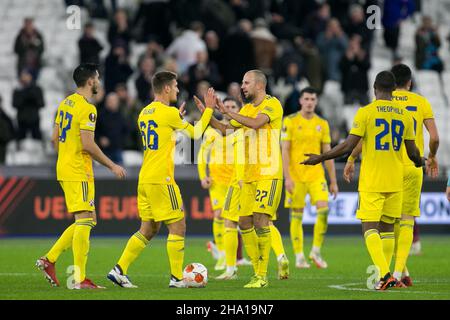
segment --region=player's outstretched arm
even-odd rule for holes
[[[348,158],[345,166],[343,172],[343,176],[345,181],[349,183],[350,183],[353,178],[355,170],[355,166],[354,163],[357,158],[362,151],[362,140],[360,140],[360,141],[354,149]]]
[[[333,196],[333,199],[336,199],[339,190],[338,189],[334,160],[330,159],[325,161],[325,166],[327,170],[330,180],[330,192]],[[322,146],[322,153],[330,151],[331,147],[329,143],[323,143]]]
[[[416,145],[414,140],[405,140],[405,145],[409,159],[414,162],[416,167],[420,167],[424,165],[425,163],[425,159],[420,156],[420,152]]]
[[[308,158],[300,164],[311,165],[315,165],[326,160],[333,159],[349,153],[356,147],[361,138],[360,136],[349,134],[346,140],[333,148],[329,151],[319,155],[313,154],[304,154],[310,158]]]
[[[213,116],[212,116],[209,123],[213,128],[217,130],[224,136],[231,132],[235,131],[235,127],[232,126],[228,124],[225,124],[221,122]],[[206,108],[205,106],[202,102],[198,97],[194,95],[194,101],[198,109],[202,114]],[[216,102],[217,100],[219,98],[216,98]],[[218,110],[220,111],[219,107]],[[217,106],[217,101],[216,104]]]
[[[109,169],[115,174],[118,179],[124,179],[126,175],[126,170],[122,167],[116,164],[112,161],[103,153],[94,140],[94,132],[89,130],[80,130],[81,142],[83,147],[83,151],[87,152],[92,158]]]
[[[207,139],[205,139],[202,143],[199,150],[197,157],[197,166],[202,188],[207,189],[211,186],[211,182],[212,182],[211,178],[207,175],[207,170],[208,160],[211,150],[211,142]]]
[[[436,157],[439,145],[439,136],[437,128],[434,119],[425,119],[424,124],[426,128],[429,133],[429,152],[426,169],[428,175],[434,178],[438,177],[439,171],[438,162]]]

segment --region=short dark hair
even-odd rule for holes
[[[379,73],[378,73],[375,80],[374,87],[376,89],[380,91],[387,92],[391,92],[395,90],[396,82],[395,78],[392,72],[388,71],[383,71]]]
[[[228,101],[233,101],[240,109],[242,106],[242,105],[240,101],[234,97],[230,96],[227,96],[223,101],[224,103]]]
[[[410,68],[407,65],[403,64],[397,64],[392,67],[391,70],[395,78],[397,88],[398,87],[404,87],[412,78],[412,72]]]
[[[267,86],[267,78],[263,71],[256,69],[254,69],[252,70],[247,71],[247,73],[253,73],[255,78],[255,81],[258,82],[262,83],[265,86]]]
[[[307,87],[303,88],[300,92],[299,97],[301,98],[305,93],[312,94],[316,94],[314,95],[318,96],[318,92],[315,88],[311,87]]]
[[[73,73],[73,79],[77,87],[81,87],[85,86],[88,79],[95,76],[97,74],[98,70],[98,66],[97,64],[89,63],[82,63],[76,68],[75,69]]]
[[[177,79],[177,74],[173,72],[169,71],[158,71],[152,78],[152,87],[154,92],[157,93],[161,93],[165,86],[170,84],[172,81]]]

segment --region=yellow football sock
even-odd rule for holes
[[[72,243],[75,270],[74,277],[75,282],[80,283],[85,280],[86,276],[86,267],[90,243],[89,239],[91,230],[96,224],[92,218],[76,219],[73,237],[73,245]]]
[[[388,266],[390,266],[392,259],[393,254],[394,252],[395,240],[394,231],[390,232],[380,232],[380,237],[382,242],[383,250]]]
[[[238,243],[238,232],[237,228],[227,228],[226,226],[225,230],[224,239],[224,243],[226,262],[227,267],[234,267],[236,266],[237,258],[236,251],[237,253]]]
[[[327,229],[327,222],[329,209],[327,208],[321,208],[317,210],[317,217],[316,222],[314,226],[313,243],[313,247],[319,249],[320,249],[323,243],[324,239]]]
[[[271,237],[271,246],[277,258],[281,255],[286,253],[285,252],[281,235],[279,231],[274,225],[270,225]]]
[[[394,236],[395,240],[394,253],[396,253],[398,245],[398,239],[400,231],[400,219],[396,219],[395,223],[394,224]]]
[[[129,267],[140,254],[149,242],[138,230],[134,235],[130,237],[124,250],[117,264],[119,265],[122,270],[122,274],[126,275]]]
[[[271,228],[269,227],[265,227],[257,229],[256,232],[258,238],[259,256],[259,261],[257,273],[258,276],[266,277],[267,273],[268,266],[271,246],[272,241],[271,240]]]
[[[219,251],[222,252],[224,251],[224,234],[225,230],[224,221],[223,219],[215,218],[214,217],[213,224],[213,231],[214,241]]]
[[[252,229],[243,230],[241,229],[242,240],[248,256],[249,256],[252,262],[253,267],[255,274],[257,274],[259,261],[259,256],[258,237],[255,231],[254,227],[250,228]]]
[[[53,263],[56,262],[61,253],[70,248],[72,244],[74,231],[75,229],[75,223],[74,223],[68,227],[63,233],[50,250],[45,256],[46,256],[49,261]]]
[[[291,239],[295,255],[296,254],[304,253],[303,252],[303,228],[302,223],[303,213],[301,212],[297,212],[291,211],[290,232]]]
[[[401,274],[406,266],[406,262],[409,254],[413,239],[413,234],[414,220],[400,220],[400,227],[396,252],[396,256],[395,267],[394,271]]]
[[[382,243],[378,230],[374,229],[368,229],[364,235],[366,244],[369,254],[371,257],[374,264],[379,268],[380,272],[380,278],[384,277],[389,271],[389,267],[388,267],[386,259],[383,252]]]
[[[183,277],[183,270],[184,250],[184,246],[185,238],[178,235],[169,234],[167,240],[167,249],[171,271],[171,275],[181,280]]]

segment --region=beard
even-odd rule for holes
[[[249,103],[254,100],[255,96],[254,94],[248,94],[246,97],[245,94],[242,93],[241,96],[244,103]]]

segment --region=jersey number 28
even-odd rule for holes
[[[381,142],[384,137],[390,133],[391,134],[393,150],[395,151],[399,151],[403,140],[404,126],[403,122],[399,120],[394,120],[390,123],[385,119],[375,119],[375,123],[376,127],[382,127],[383,130],[375,136],[375,150],[381,150],[386,151],[390,149],[390,145],[389,142]]]

